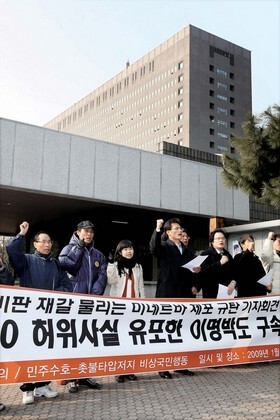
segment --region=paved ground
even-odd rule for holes
[[[18,385],[9,385],[1,386],[1,402],[6,404],[6,409],[0,415],[4,419],[60,419],[123,420],[182,420],[195,419],[200,420],[221,419],[243,420],[253,419],[280,420],[280,362],[254,364],[196,370],[196,375],[192,377],[174,374],[172,380],[162,379],[155,373],[139,375],[137,382],[126,382],[122,384],[117,384],[113,377],[104,377],[99,380],[103,385],[102,390],[92,390],[82,387],[78,394],[69,394],[65,386],[54,384],[59,392],[59,396],[51,401],[44,398],[35,399],[35,404],[26,406],[21,404],[21,392]]]

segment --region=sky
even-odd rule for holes
[[[280,0],[0,0],[0,117],[6,118],[36,125],[43,125],[124,69],[127,61],[134,62],[156,47],[186,26],[190,24],[227,40],[251,51],[252,67],[252,92],[253,114],[259,114],[274,104],[280,104]]]

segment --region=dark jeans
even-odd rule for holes
[[[46,382],[42,382],[28,383],[24,383],[24,384],[20,386],[21,391],[24,392],[28,391],[32,391],[36,388],[39,388],[47,385],[50,384],[50,381]]]

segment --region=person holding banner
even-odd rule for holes
[[[178,218],[172,218],[165,222],[161,219],[157,220],[156,227],[152,235],[150,242],[150,252],[155,255],[158,261],[159,271],[156,290],[156,298],[194,298],[197,292],[196,273],[200,273],[201,267],[194,267],[194,273],[182,266],[190,261],[194,258],[193,253],[181,242],[183,229]],[[158,372],[162,378],[168,379],[172,379],[172,375],[168,371]],[[194,373],[186,369],[175,371],[185,375],[193,376]],[[162,228],[165,234],[163,236]]]
[[[107,281],[110,286],[110,296],[133,298],[145,298],[143,272],[142,266],[136,261],[134,246],[130,240],[123,240],[118,243],[115,251],[114,258],[110,258],[107,270]],[[131,381],[137,380],[137,377],[133,374],[128,375],[122,375],[116,376],[116,381],[119,383],[123,383],[127,379]]]
[[[263,246],[262,252],[260,257],[263,264],[264,268],[267,272],[273,268],[272,294],[280,294],[280,233],[269,232],[267,239],[265,239]]]
[[[59,260],[62,267],[68,274],[73,286],[73,292],[95,295],[103,295],[105,289],[107,284],[107,260],[103,254],[93,246],[94,231],[95,227],[91,221],[86,220],[81,222],[77,225],[77,230],[73,233],[68,245],[63,248],[59,256]],[[101,385],[91,378],[81,378],[83,379],[69,381],[69,393],[77,393],[79,389],[79,385],[83,385],[93,389],[100,389]]]
[[[201,256],[209,256],[201,265],[202,270],[199,276],[199,286],[202,290],[203,298],[210,298],[215,299],[217,296],[219,288],[219,284],[226,286],[228,295],[232,294],[235,288],[236,284],[234,277],[234,265],[232,255],[225,249],[226,239],[226,233],[221,229],[217,229],[210,233],[209,240],[211,246],[206,250],[201,253]]]
[[[23,247],[25,237],[29,229],[29,223],[25,221],[20,224],[20,231],[18,235],[12,239],[6,249],[8,254],[11,265],[20,278],[20,287],[26,287],[47,290],[52,290],[68,292],[72,292],[72,285],[67,275],[60,266],[58,261],[52,257],[52,242],[49,235],[43,231],[39,232],[35,235],[33,244],[35,249],[34,254],[24,254]],[[34,403],[34,396],[39,397],[53,398],[57,396],[58,392],[53,390],[49,387],[50,382],[38,382],[34,383],[24,383],[20,388],[23,393],[22,404],[29,404]]]
[[[241,237],[239,242],[242,249],[242,252],[238,254],[234,257],[234,261],[236,268],[236,273],[237,287],[238,297],[265,296],[267,292],[271,290],[271,285],[267,286],[259,283],[258,280],[265,276],[265,271],[261,262],[257,255],[254,254],[255,248],[255,241],[253,235],[246,234]]]

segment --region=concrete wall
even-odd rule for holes
[[[8,120],[0,119],[0,185],[6,188],[17,188],[43,192],[43,193],[81,198],[89,200],[170,211],[206,216],[218,216],[232,219],[249,220],[249,201],[247,196],[241,192],[224,186],[220,174],[220,168],[178,158],[121,146],[109,143]]]

